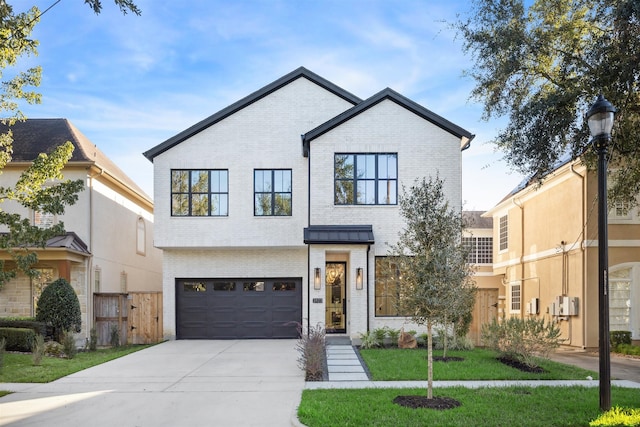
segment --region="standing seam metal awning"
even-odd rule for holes
[[[371,244],[375,243],[373,234],[372,225],[314,225],[304,229],[304,244]]]

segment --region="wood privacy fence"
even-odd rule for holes
[[[106,346],[111,345],[113,336],[117,333],[119,344],[145,344],[156,343],[162,340],[162,292],[130,292],[128,293],[94,293],[94,310],[95,324],[98,340],[98,346]]]

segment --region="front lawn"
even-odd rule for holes
[[[455,427],[484,426],[537,427],[586,426],[600,414],[598,387],[519,387],[468,389],[460,387],[434,389],[434,397],[451,397],[461,402],[461,406],[449,410],[411,409],[392,403],[395,397],[401,395],[426,395],[426,389],[350,389],[304,390],[298,412],[299,420],[308,427],[363,426],[400,426],[404,427],[433,426],[448,426]],[[640,397],[640,390],[611,387],[612,404],[625,407],[637,407]]]
[[[4,365],[0,370],[0,383],[46,383],[76,372],[95,366],[145,348],[149,347],[149,345],[130,345],[117,348],[101,349],[94,352],[79,352],[73,359],[69,359],[56,357],[43,357],[42,362],[40,366],[34,366],[33,363],[32,355],[27,353],[14,353],[8,352],[4,354]]]
[[[494,351],[483,349],[475,349],[471,351],[447,351],[447,357],[463,357],[464,361],[435,362],[433,368],[433,377],[435,381],[442,380],[552,380],[585,379],[588,375],[597,380],[597,373],[572,366],[562,364],[548,360],[541,360],[539,365],[547,372],[538,374],[525,372],[505,365],[498,361]],[[361,349],[360,353],[370,372],[372,379],[378,381],[417,380],[427,381],[427,349]],[[434,356],[441,356],[443,351],[434,351]]]

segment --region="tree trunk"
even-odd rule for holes
[[[447,360],[446,359],[448,346],[448,323],[446,315],[444,318],[443,326],[444,325],[443,329],[444,333],[443,342],[443,359]]]
[[[428,355],[427,359],[428,367],[428,379],[427,398],[432,400],[433,396],[432,388],[433,386],[433,344],[432,327],[431,322],[427,322],[427,345]]]

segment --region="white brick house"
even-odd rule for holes
[[[328,332],[357,338],[362,332],[385,325],[400,327],[407,321],[392,311],[393,285],[376,276],[376,259],[385,255],[402,227],[397,201],[399,190],[419,177],[439,173],[453,206],[461,206],[461,151],[468,147],[474,135],[392,90],[387,88],[365,101],[304,68],[299,68],[144,153],[154,163],[155,213],[155,245],[163,250],[164,338],[273,338],[296,337],[296,322],[306,326],[325,325]]]

